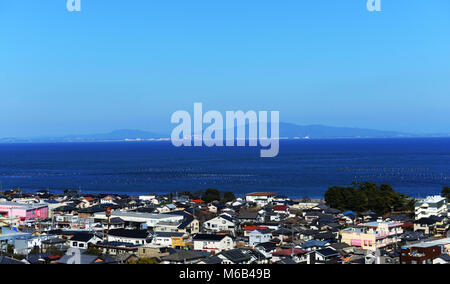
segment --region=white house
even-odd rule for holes
[[[156,199],[157,196],[154,194],[150,194],[146,195],[143,195],[139,196],[139,200],[146,201],[150,201],[154,199]]]
[[[257,245],[262,243],[269,242],[272,238],[272,230],[270,229],[257,229],[253,231],[252,231],[249,236],[249,244],[251,247],[255,247]]]
[[[204,228],[209,231],[216,232],[226,231],[227,232],[235,233],[235,228],[236,226],[232,218],[227,215],[221,215],[217,217],[207,221],[204,224]]]
[[[214,204],[209,204],[208,206],[208,210],[213,213],[217,213],[218,209]]]
[[[416,201],[415,206],[415,219],[418,220],[423,218],[427,218],[431,216],[448,217],[448,206],[447,199],[443,197],[439,196],[430,196],[426,198]]]
[[[205,251],[213,253],[217,253],[225,250],[229,250],[235,247],[235,242],[230,236],[226,235],[204,234],[198,234],[193,237],[194,250],[199,251]]]
[[[131,243],[137,245],[144,245],[148,243],[147,240],[149,239],[149,235],[150,235],[147,230],[133,230],[119,229],[115,229],[117,230],[112,230],[108,232],[107,237],[107,241],[110,242],[114,242]]]
[[[117,205],[116,200],[117,199],[112,196],[107,196],[103,197],[100,201],[100,204],[106,204]]]
[[[184,236],[186,236],[186,234],[177,232],[154,232],[151,244],[155,246],[156,247],[172,247],[173,243],[173,238],[180,238]]]
[[[256,193],[252,193],[246,194],[246,202],[250,202],[255,203],[259,206],[264,206],[272,202],[274,197],[278,194],[277,193],[271,192],[254,192]]]
[[[126,222],[146,224],[147,227],[153,228],[157,223],[162,222],[176,222],[184,220],[184,215],[166,214],[158,214],[148,213],[132,212],[116,211],[111,212],[111,218],[119,217]],[[105,220],[107,219],[105,212],[99,212],[94,214],[94,219]]]
[[[91,244],[95,244],[102,241],[102,239],[96,235],[92,234],[81,233],[75,235],[69,240],[71,249],[72,248],[87,249],[90,243]]]
[[[307,264],[336,264],[339,256],[339,253],[334,249],[330,247],[325,247],[327,248],[324,248],[307,253]]]

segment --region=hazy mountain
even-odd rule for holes
[[[291,138],[298,137],[323,138],[379,138],[386,137],[384,138],[403,137],[412,137],[416,135],[403,133],[392,131],[384,131],[378,130],[357,128],[343,127],[336,127],[320,125],[312,125],[302,126],[289,123],[280,123],[280,137],[287,137]]]
[[[403,133],[399,132],[347,127],[336,127],[321,125],[309,125],[303,126],[290,123],[286,123],[280,122],[280,138],[303,138],[308,137],[312,139],[339,138],[389,138],[412,137],[448,137],[448,134],[431,134],[427,135]],[[72,135],[61,137],[43,137],[21,138],[4,138],[0,139],[0,143],[39,142],[90,142],[113,141],[134,140],[141,139],[146,140],[153,139],[170,138],[171,128],[165,133],[157,133],[139,130],[123,129],[105,133],[86,135]]]
[[[19,138],[6,138],[0,139],[0,142],[6,143],[35,142],[89,142],[114,141],[144,139],[155,139],[167,137],[169,136],[165,134],[161,134],[139,130],[121,129],[122,130],[117,130],[107,133],[94,134],[86,135],[72,135],[60,137],[41,137]]]

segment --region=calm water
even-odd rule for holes
[[[260,158],[258,148],[175,148],[168,142],[78,143],[46,144],[0,144],[0,178],[3,188],[20,187],[25,190],[48,189],[58,192],[68,188],[81,189],[82,192],[115,192],[133,194],[153,192],[160,193],[178,191],[193,191],[210,187],[232,191],[239,195],[251,191],[274,191],[296,197],[321,197],[327,188],[334,185],[349,185],[353,181],[372,181],[378,183],[389,183],[397,190],[416,197],[440,193],[443,185],[450,185],[450,138],[431,138],[427,139],[370,139],[281,141],[280,154],[277,158]]]

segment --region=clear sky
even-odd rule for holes
[[[300,124],[320,124],[425,133],[450,132],[450,0],[382,0],[382,12],[371,13],[366,10],[366,0],[82,0],[82,12],[67,12],[65,0],[0,0],[0,137],[11,137],[100,133],[123,128],[159,131],[170,128],[170,115],[177,110],[192,111],[194,102],[202,102],[205,110],[280,110],[280,121]]]

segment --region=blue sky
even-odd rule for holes
[[[282,121],[300,124],[320,124],[425,133],[450,131],[450,0],[382,0],[382,12],[372,14],[366,10],[366,0],[126,0],[82,0],[82,13],[67,12],[65,0],[0,0],[0,137],[79,134],[103,132],[124,128],[160,131],[170,128],[170,114],[179,109],[192,111],[194,102],[202,102],[205,110],[279,110]]]

